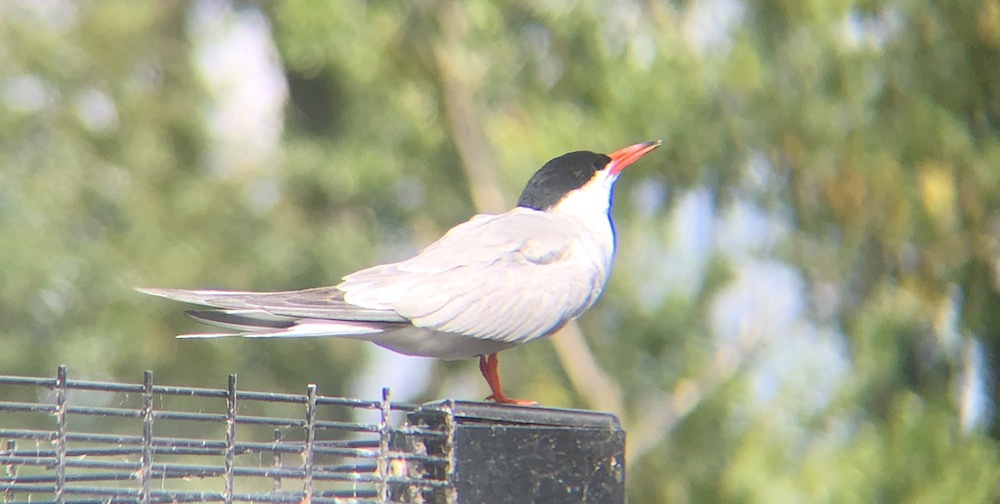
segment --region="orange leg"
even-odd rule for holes
[[[482,374],[490,387],[492,394],[485,399],[492,400],[499,404],[532,405],[538,405],[535,401],[508,398],[502,391],[498,374],[498,365],[497,354],[481,355],[479,366]]]

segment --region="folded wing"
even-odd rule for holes
[[[506,342],[524,342],[549,334],[579,315],[595,301],[603,287],[607,272],[580,244],[578,237],[570,234],[573,227],[550,215],[527,209],[518,209],[495,216],[482,216],[454,228],[440,240],[410,260],[363,270],[349,276],[337,287],[345,292],[345,300],[350,304],[378,310],[393,310],[418,327]]]
[[[369,268],[347,276],[339,286],[280,292],[251,292],[208,290],[138,289],[144,293],[213,308],[186,312],[195,319],[252,337],[362,336],[413,326],[434,331],[506,343],[525,342],[551,333],[595,303],[607,279],[607,267],[580,236],[571,234],[576,227],[559,217],[520,207],[504,214],[478,216],[459,226],[409,260]],[[222,334],[189,335],[189,337],[216,337]]]

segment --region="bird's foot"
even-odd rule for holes
[[[527,406],[536,406],[539,404],[535,401],[509,398],[502,391],[498,374],[498,366],[496,353],[483,356],[480,356],[480,369],[490,388],[493,393],[485,399],[492,400],[498,404],[509,404]]]
[[[484,399],[488,401],[491,400],[498,404],[509,404],[523,406],[538,406],[538,401],[519,399],[515,399],[507,397],[504,395],[500,394],[498,398],[496,394],[492,394]]]

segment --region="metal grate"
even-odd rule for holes
[[[225,390],[154,385],[152,372],[146,371],[142,385],[67,379],[66,367],[59,367],[54,378],[0,376],[0,490],[4,503],[31,502],[83,503],[98,502],[164,503],[168,502],[369,503],[404,502],[453,502],[454,486],[449,482],[451,454],[436,449],[428,455],[427,446],[451,446],[449,426],[399,425],[404,415],[418,407],[391,402],[388,388],[379,401],[319,396],[315,385],[309,385],[304,395],[238,391],[236,376],[231,374]]]

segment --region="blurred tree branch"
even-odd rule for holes
[[[463,48],[462,40],[465,23],[463,8],[458,2],[445,1],[441,3],[438,13],[442,32],[434,48],[435,59],[442,89],[442,94],[447,120],[466,175],[473,201],[478,212],[499,213],[508,210],[496,176],[497,170],[495,156],[479,123],[475,106],[473,88],[478,87],[468,81],[471,77],[468,72],[463,72],[462,54]]]
[[[679,380],[672,391],[661,397],[651,400],[642,410],[642,415],[627,424],[629,432],[627,458],[629,464],[640,458],[670,434],[677,425],[702,402],[738,371],[753,353],[760,338],[760,332],[744,328],[736,341],[718,348],[708,365],[696,377]]]

